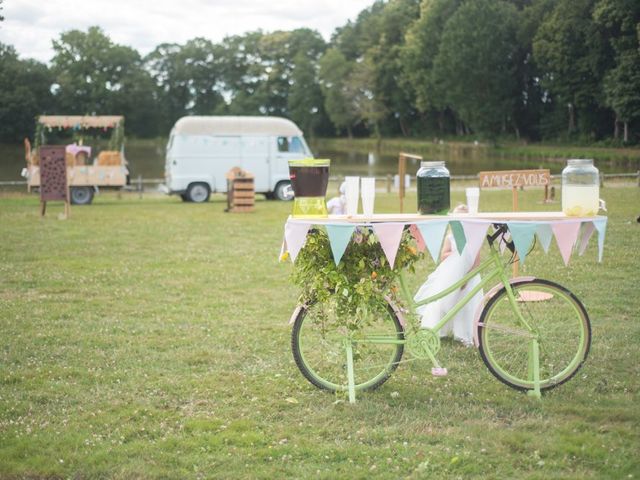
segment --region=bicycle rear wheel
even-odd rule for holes
[[[493,375],[508,386],[520,390],[534,390],[532,355],[532,346],[534,338],[538,340],[539,350],[540,390],[548,390],[565,382],[574,376],[587,358],[591,340],[591,326],[586,310],[580,301],[567,289],[555,283],[540,279],[519,281],[512,284],[517,307],[530,329],[518,318],[504,286],[488,302],[481,315],[477,333],[480,353],[484,362]]]
[[[355,389],[359,391],[375,389],[384,383],[398,366],[404,350],[404,333],[403,328],[391,304],[387,303],[383,314],[371,316],[369,320],[358,327],[357,331],[348,336],[345,328],[337,327],[335,320],[335,313],[330,305],[314,302],[306,306],[299,307],[292,331],[291,345],[296,364],[306,379],[318,388],[330,391],[346,391],[348,387],[345,341],[352,341],[355,384]]]

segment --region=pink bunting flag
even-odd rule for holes
[[[466,239],[465,249],[468,254],[470,259],[475,259],[486,238],[486,232],[488,227],[487,223],[481,222],[467,222],[463,221],[461,222]]]
[[[595,225],[591,222],[584,222],[583,225],[583,229],[582,236],[579,249],[579,255],[582,256],[586,250],[589,240],[595,230]]]
[[[424,252],[426,245],[421,233],[420,232],[418,228],[415,224],[411,224],[409,228],[410,228],[410,232],[412,236],[413,236],[417,243],[417,247],[420,252]]]
[[[292,262],[295,262],[296,257],[306,241],[306,237],[311,224],[307,223],[303,223],[287,222],[285,226],[285,239]]]
[[[404,224],[400,223],[380,223],[376,224],[373,224],[373,229],[392,268],[393,267],[402,235]]]
[[[574,222],[551,223],[551,227],[554,235],[565,265],[568,265],[569,260],[572,248],[576,242],[580,228],[580,221]]]

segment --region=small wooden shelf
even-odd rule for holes
[[[227,207],[226,211],[236,213],[243,212],[250,212],[254,211],[255,203],[255,197],[254,176],[250,173],[245,171],[238,167],[234,167],[226,174],[227,184]]]

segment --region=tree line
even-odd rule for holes
[[[164,42],[145,57],[129,46],[116,44],[98,27],[66,31],[53,41],[53,56],[48,64],[21,58],[12,46],[0,44],[0,141],[16,141],[33,132],[34,117],[40,114],[124,114],[129,135],[144,137],[166,136],[176,119],[186,115],[274,115],[292,118],[309,137],[343,135],[438,137],[468,134],[487,139],[510,137],[532,140],[604,141],[619,144],[640,142],[640,1],[631,0],[379,0],[360,13],[356,20],[336,29],[328,43],[317,31],[308,28],[271,32],[256,31],[226,38],[218,43],[198,37],[181,44]]]

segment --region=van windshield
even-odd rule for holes
[[[309,153],[304,142],[300,137],[295,136],[293,137],[278,137],[277,141],[278,143],[278,151],[281,152],[308,154]]]

